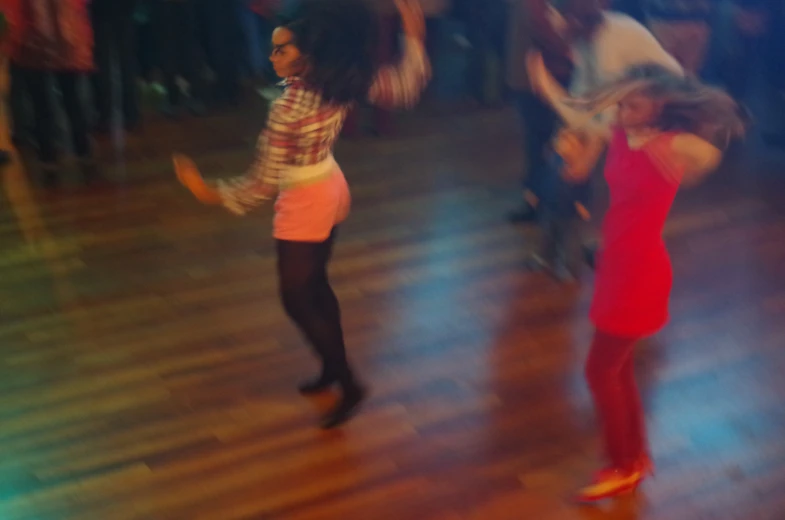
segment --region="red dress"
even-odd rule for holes
[[[625,132],[617,129],[613,135],[606,162],[605,177],[610,189],[610,205],[601,229],[602,249],[598,258],[594,295],[589,316],[597,329],[613,335],[632,338],[648,336],[662,328],[668,320],[668,305],[672,282],[671,264],[662,236],[664,225],[678,189],[678,182],[661,173],[649,152],[655,148],[669,147],[674,134],[663,134],[639,149],[630,149]]]

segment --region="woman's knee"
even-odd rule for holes
[[[297,322],[307,314],[308,307],[313,296],[309,290],[309,285],[303,281],[295,281],[282,279],[280,285],[280,298],[284,309],[289,316]]]

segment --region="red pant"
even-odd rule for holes
[[[622,338],[596,330],[586,365],[586,375],[594,400],[596,409],[602,425],[604,445],[612,467],[619,469],[632,469],[633,465],[648,452],[645,425],[645,420],[639,392],[635,381],[633,357],[633,350],[639,338]]]

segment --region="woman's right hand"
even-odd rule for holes
[[[218,205],[222,203],[222,199],[219,192],[205,182],[194,162],[187,156],[180,154],[173,154],[173,161],[176,174],[179,180],[198,200],[204,204],[213,205]]]
[[[424,43],[426,31],[426,27],[424,15],[419,0],[394,0],[401,18],[403,31],[406,35],[419,41]]]
[[[585,164],[588,153],[588,140],[587,136],[573,130],[562,129],[556,136],[554,144],[554,150],[562,159],[564,163],[564,167],[562,173],[563,177],[569,182],[582,182],[587,179],[591,170],[591,165]]]

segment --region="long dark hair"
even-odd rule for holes
[[[377,68],[376,53],[378,40],[377,17],[362,0],[296,0],[287,3],[279,15],[277,25],[291,31],[294,36],[294,43],[307,61],[307,67],[302,79],[310,86],[319,91],[326,102],[343,104],[364,100],[370,88]]]

